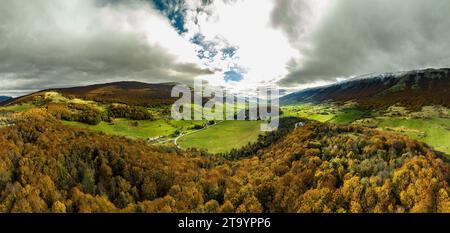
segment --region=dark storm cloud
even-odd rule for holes
[[[314,0],[273,0],[276,2],[275,7],[272,13],[271,18],[272,25],[276,28],[280,28],[286,32],[289,37],[291,42],[295,43],[302,39],[306,35],[310,29],[309,27],[312,23],[313,18],[312,5],[314,2]]]
[[[136,2],[140,1],[142,2],[146,2],[150,4],[168,18],[172,26],[180,33],[188,32],[185,26],[186,8],[186,4],[185,0],[135,0]],[[98,5],[103,6],[110,4],[121,4],[131,2],[130,0],[96,0]]]
[[[168,53],[166,48],[161,47],[156,43],[149,43],[148,35],[138,29],[133,28],[133,22],[126,14],[122,15],[120,11],[128,12],[128,8],[122,4],[118,6],[122,10],[117,10],[112,6],[108,5],[100,6],[88,0],[70,1],[44,0],[27,1],[23,0],[3,0],[0,9],[0,92],[8,92],[8,90],[21,90],[40,89],[52,87],[79,85],[111,81],[128,80],[134,80],[150,82],[187,81],[196,76],[211,73],[190,62],[179,62],[175,54]],[[138,1],[128,1],[134,4],[142,4]]]
[[[369,1],[353,0],[346,0],[332,1],[322,20],[313,31],[310,40],[310,47],[305,48],[300,46],[303,41],[298,42],[298,36],[302,30],[301,14],[304,9],[288,8],[289,4],[297,1],[280,0],[271,20],[284,29],[304,56],[303,60],[293,61],[290,65],[290,74],[279,83],[286,86],[309,83],[319,81],[335,81],[337,77],[346,77],[363,74],[415,69],[429,67],[450,67],[450,0],[431,0],[427,1],[419,0],[373,0]]]

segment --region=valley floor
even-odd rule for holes
[[[226,121],[219,125],[215,126],[213,122],[209,122],[206,120],[172,120],[167,107],[149,107],[145,110],[154,117],[153,119],[143,120],[135,120],[127,118],[113,118],[108,122],[103,119],[95,122],[95,124],[74,119],[68,120],[61,116],[61,112],[70,111],[74,114],[88,110],[95,113],[93,115],[94,120],[97,115],[105,115],[108,111],[110,105],[89,100],[74,98],[70,99],[56,92],[44,92],[42,97],[38,96],[32,101],[5,107],[0,107],[0,111],[10,114],[19,113],[35,108],[46,108],[61,119],[61,122],[66,125],[84,128],[112,135],[121,136],[133,139],[140,139],[145,140],[152,144],[166,145],[171,146],[177,145],[182,148],[195,148],[207,151],[211,153],[224,153],[233,149],[237,149],[252,142],[256,141],[261,132],[259,128],[261,122],[257,121]],[[194,111],[198,111],[197,107],[193,105]],[[0,124],[3,127],[9,124]],[[216,127],[207,127],[212,124]]]
[[[172,146],[175,144],[182,148],[196,148],[214,153],[223,153],[239,148],[257,140],[258,136],[262,134],[259,128],[261,122],[253,121],[227,121],[219,125],[203,130],[208,124],[207,120],[197,121],[179,121],[171,120],[167,113],[167,109],[155,107],[145,109],[155,118],[147,120],[135,120],[124,118],[115,118],[108,122],[101,120],[96,124],[90,124],[74,120],[62,120],[63,124],[86,128],[108,134],[122,136],[134,139],[142,139],[154,144],[164,144]],[[434,106],[425,107],[420,111],[412,112],[397,106],[393,106],[384,111],[359,109],[355,103],[349,102],[341,105],[331,104],[294,104],[282,107],[283,116],[287,117],[291,116],[304,118],[316,121],[338,124],[355,124],[397,133],[428,144],[438,151],[445,153],[450,156],[450,109]],[[102,114],[108,111],[108,105],[92,101],[88,101],[75,98],[69,99],[55,92],[47,92],[41,100],[4,107],[0,107],[0,113],[8,113],[9,115],[29,110],[45,103],[69,105],[84,106]],[[4,123],[0,124],[3,127],[11,125],[4,116],[0,116]],[[173,143],[177,137],[177,142]]]
[[[218,153],[227,152],[233,149],[238,149],[247,144],[256,141],[261,133],[260,129],[261,121],[224,121],[224,122],[204,130],[184,136],[178,140],[178,144],[183,148],[193,148],[204,149],[212,153]]]

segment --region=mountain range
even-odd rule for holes
[[[353,101],[358,103],[361,108],[385,108],[397,104],[413,109],[417,109],[423,106],[430,105],[441,105],[446,107],[450,107],[450,69],[446,68],[444,69],[429,69],[404,72],[379,74],[380,75],[368,75],[355,78],[349,80],[326,86],[307,89],[287,95],[281,98],[280,102],[283,104],[292,104],[304,102],[320,103],[325,102],[342,102]]]
[[[280,98],[280,103],[284,105],[309,102],[313,103],[332,102],[344,103],[350,101],[358,103],[359,107],[369,109],[383,109],[397,104],[412,109],[419,109],[424,106],[431,105],[438,105],[450,107],[450,67],[441,69],[429,69],[361,76],[330,85],[306,89],[286,95]],[[77,87],[49,89],[18,98],[0,97],[0,105],[8,105],[25,103],[46,92],[51,91],[58,92],[69,98],[77,98],[105,103],[122,103],[130,105],[151,106],[172,104],[177,98],[171,97],[171,90],[177,83],[148,84],[140,82],[126,81]]]
[[[12,97],[6,96],[0,96],[0,102],[2,102],[6,101],[10,99],[12,99]]]
[[[2,105],[10,105],[24,103],[32,101],[36,97],[52,91],[60,93],[64,96],[70,98],[78,98],[87,100],[91,100],[102,103],[121,103],[131,105],[150,106],[171,104],[177,99],[171,97],[171,90],[177,83],[168,83],[152,84],[140,82],[128,81],[123,82],[117,82],[76,87],[48,89],[6,101]]]

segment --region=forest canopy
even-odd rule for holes
[[[234,151],[231,159],[226,156],[215,156],[199,151],[184,151],[169,147],[155,147],[142,141],[112,136],[63,125],[45,109],[33,109],[18,115],[14,126],[0,129],[0,212],[87,212],[291,212],[450,212],[449,185],[450,165],[426,145],[403,137],[358,126],[341,126],[311,122],[281,137],[264,138],[260,140],[274,140],[270,145],[258,147],[249,145],[242,152]]]

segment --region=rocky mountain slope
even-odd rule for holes
[[[370,75],[359,77],[335,84],[322,87],[313,88],[290,94],[281,98],[281,103],[285,104],[289,104],[301,102],[320,102],[330,101],[339,102],[354,101],[364,108],[385,108],[397,104],[413,109],[419,109],[423,106],[432,105],[441,105],[446,107],[450,107],[450,69],[427,69],[405,72],[381,74],[382,75]]]

